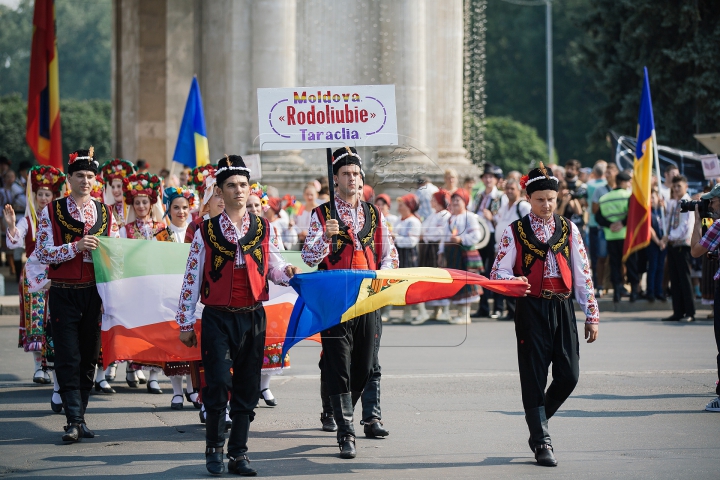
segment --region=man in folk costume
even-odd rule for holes
[[[224,213],[203,222],[195,234],[190,250],[176,318],[181,330],[180,339],[187,347],[198,346],[194,330],[196,302],[200,299],[205,306],[202,315],[201,355],[204,368],[206,385],[203,389],[203,400],[206,410],[206,467],[211,474],[222,474],[225,469],[222,456],[225,439],[225,409],[230,391],[232,424],[228,444],[229,472],[243,475],[255,475],[247,457],[249,429],[260,394],[260,380],[266,329],[266,318],[262,302],[268,299],[268,279],[277,284],[286,284],[300,269],[285,262],[273,242],[274,232],[266,220],[248,212],[245,204],[249,195],[250,171],[240,156],[232,155],[220,160],[216,174],[216,189],[222,194],[225,205]]]
[[[533,169],[521,179],[521,187],[526,190],[531,212],[519,220],[513,222],[503,232],[491,274],[492,279],[519,279],[527,282],[527,296],[518,298],[515,314],[515,325],[522,396],[526,419],[530,432],[529,444],[538,463],[545,466],[557,466],[548,429],[548,421],[571,394],[579,379],[579,342],[575,316],[571,296],[574,289],[576,299],[586,315],[585,334],[588,343],[594,342],[598,334],[599,311],[594,292],[589,263],[579,230],[573,223],[554,212],[557,205],[558,179],[540,163],[540,168]],[[553,381],[550,386],[545,390],[550,362],[552,366]]]
[[[84,415],[93,381],[100,343],[101,300],[95,284],[95,275],[90,252],[98,247],[98,236],[119,236],[110,207],[91,198],[90,193],[94,185],[98,171],[98,163],[94,160],[92,147],[88,150],[78,150],[70,154],[68,165],[68,179],[71,189],[70,196],[51,202],[39,215],[36,254],[41,263],[50,265],[48,275],[52,283],[48,294],[49,310],[55,349],[55,370],[67,420],[63,441],[76,442],[84,438],[93,438],[94,434],[87,428]]]
[[[378,208],[359,199],[358,185],[361,181],[361,159],[354,148],[344,147],[333,152],[333,175],[337,190],[335,200],[337,219],[331,218],[330,204],[324,204],[314,209],[302,253],[303,261],[310,266],[318,266],[318,270],[345,269],[355,269],[370,270],[398,268],[398,255],[386,222]],[[375,351],[376,343],[380,339],[382,327],[380,315],[377,311],[360,316],[321,332],[324,361],[323,376],[326,382],[335,420],[338,426],[337,436],[341,458],[352,458],[356,456],[353,420],[354,405],[360,397],[370,377],[376,357]],[[333,238],[337,239],[336,248],[330,249],[330,243]]]

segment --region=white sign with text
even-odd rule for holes
[[[714,179],[720,177],[720,163],[717,154],[711,154],[709,155],[704,155],[700,156],[703,172],[706,179]]]
[[[394,85],[366,85],[360,86],[303,87],[291,88],[258,88],[259,139],[261,151],[274,150],[337,148],[344,145],[357,146],[381,146],[398,144],[397,126]]]

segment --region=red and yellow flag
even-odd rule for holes
[[[53,0],[35,0],[33,23],[33,33],[30,66],[26,135],[26,139],[39,164],[56,166],[59,170],[63,170],[61,131],[60,123],[58,57],[55,26],[55,9]]]
[[[632,196],[630,197],[627,221],[627,233],[625,239],[623,251],[623,262],[627,259],[629,255],[647,246],[650,241],[651,217],[650,213],[651,207],[651,178],[654,161],[654,150],[653,145],[655,128],[652,107],[647,68],[644,67],[644,77],[639,114],[638,129],[632,186]]]

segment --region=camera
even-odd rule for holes
[[[582,199],[587,197],[587,188],[583,187],[580,187],[575,190],[571,192],[571,198],[574,199]]]
[[[687,212],[691,212],[695,211],[696,207],[699,214],[701,218],[713,218],[713,212],[710,211],[710,200],[706,199],[703,199],[695,201],[680,201],[680,212],[684,213]]]

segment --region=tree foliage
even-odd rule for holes
[[[508,116],[537,130],[544,139],[547,133],[545,7],[520,5],[497,0],[487,3],[487,63],[486,72],[487,116]],[[602,99],[594,89],[593,76],[581,62],[583,57],[580,47],[584,41],[585,33],[579,25],[579,18],[591,4],[591,0],[552,0],[553,19],[554,127],[555,150],[561,163],[575,157],[587,166],[599,158],[607,157],[608,151],[603,140],[590,136],[595,125],[593,110]]]
[[[96,158],[100,159],[109,158],[111,151],[111,133],[110,129],[111,105],[109,101],[95,99],[89,100],[61,99],[60,107],[63,150],[64,160],[70,152],[82,148],[87,148],[91,145],[95,146]],[[0,154],[10,158],[15,166],[22,160],[36,161],[25,140],[26,111],[27,103],[19,94],[8,95],[0,98],[0,146]]]
[[[486,161],[499,166],[506,172],[512,170],[527,171],[530,166],[540,161],[545,161],[547,157],[547,144],[538,135],[536,130],[532,127],[518,122],[509,117],[487,117],[485,123],[485,151]],[[471,125],[479,122],[470,120]]]
[[[648,68],[658,142],[681,148],[699,149],[698,143],[692,138],[692,133],[707,133],[720,131],[720,65],[720,3],[716,0],[597,0],[589,4],[581,25],[587,32],[587,41],[583,44],[584,59],[596,87],[604,96],[596,109],[595,136],[600,139],[610,127],[624,133],[635,133],[644,65]]]
[[[111,0],[55,0],[59,70],[60,98],[88,99],[95,98],[110,100]],[[0,5],[0,87],[0,96],[18,92],[23,98],[27,97],[30,54],[32,41],[34,1],[22,0],[14,10],[5,5]]]

